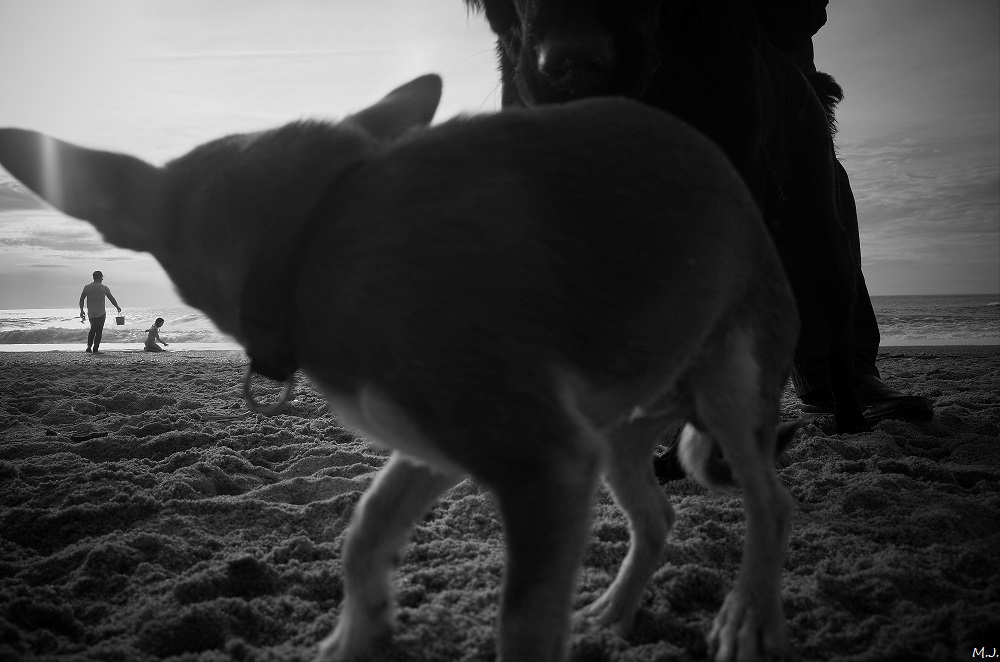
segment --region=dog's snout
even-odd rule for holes
[[[573,35],[553,35],[541,42],[537,50],[537,70],[554,87],[583,94],[599,93],[607,83],[614,64],[614,49],[610,38],[602,35],[595,35],[583,38]]]

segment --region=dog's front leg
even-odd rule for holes
[[[413,524],[430,506],[441,493],[458,482],[462,476],[443,474],[426,465],[416,463],[397,453],[393,454],[386,466],[358,504],[347,535],[342,555],[343,563],[345,594],[336,628],[321,644],[318,662],[342,662],[352,660],[367,659],[377,641],[389,633],[393,624],[392,575]]]
[[[610,453],[605,478],[617,503],[627,516],[630,526],[630,548],[615,580],[603,595],[578,613],[579,618],[593,618],[602,625],[611,627],[624,637],[631,629],[645,589],[658,565],[667,535],[672,527],[675,517],[669,501],[657,482],[650,459],[658,441],[674,420],[669,417],[647,417],[623,424],[613,432],[609,443]]]
[[[499,631],[500,661],[505,662],[555,662],[565,658],[572,595],[588,537],[592,500],[598,473],[599,455],[593,447],[591,453],[577,454],[547,453],[535,467],[530,468],[531,476],[499,486],[496,490],[504,522],[508,548],[508,559],[504,582]]]
[[[718,444],[738,486],[742,489],[746,524],[746,536],[741,565],[735,584],[726,597],[709,633],[708,642],[713,659],[717,662],[758,660],[785,654],[787,633],[781,601],[781,577],[794,503],[777,476],[773,464],[778,418],[777,401],[783,382],[784,367],[761,358],[761,346],[756,337],[771,340],[783,331],[765,328],[755,331],[732,329],[704,352],[690,377],[697,415],[705,433],[682,438],[680,453],[694,463],[701,461],[688,445]],[[707,458],[707,449],[702,447],[702,459]]]
[[[786,626],[780,598],[780,582],[793,505],[790,497],[770,467],[759,457],[742,465],[732,460],[731,465],[743,490],[743,500],[746,517],[746,539],[741,567],[736,581],[714,621],[708,640],[716,662],[755,660],[782,653],[786,645]]]

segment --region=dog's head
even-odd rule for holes
[[[36,132],[17,129],[0,129],[0,165],[34,192],[64,213],[92,223],[107,241],[121,247],[149,252],[162,264],[186,302],[204,311],[224,331],[242,339],[238,306],[251,269],[262,253],[288,242],[284,236],[303,226],[322,196],[354,165],[411,129],[430,124],[442,94],[440,77],[428,74],[396,89],[380,101],[338,123],[296,122],[277,129],[251,134],[231,135],[200,146],[160,168],[128,155],[82,148]]]
[[[661,64],[665,31],[662,26],[678,25],[682,16],[695,4],[693,0],[465,0],[470,7],[484,12],[493,32],[497,35],[504,89],[504,105],[524,104],[531,105],[560,102],[592,96],[625,96],[643,100],[654,75]]]

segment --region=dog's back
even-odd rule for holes
[[[551,366],[570,366],[602,382],[615,383],[640,378],[665,366],[682,364],[721,318],[728,321],[753,289],[777,289],[784,284],[751,199],[719,150],[679,121],[632,102],[595,100],[545,112],[513,111],[489,117],[456,120],[406,138],[368,160],[350,177],[351,204],[338,195],[328,203],[337,220],[318,229],[300,279],[302,301],[330,299],[338,313],[323,345],[358,347],[363,339],[379,338],[376,356],[358,357],[356,369],[347,369],[342,360],[329,378],[338,388],[353,389],[380,363],[426,365],[447,359],[452,380],[458,365],[475,372],[486,357],[505,368],[487,373],[501,384],[511,377],[503,371],[535,371],[542,380]],[[412,390],[412,380],[433,380],[433,373],[399,369],[405,392]],[[419,391],[432,394],[461,384],[426,383]],[[302,324],[308,329],[330,313],[325,310]],[[751,270],[774,269],[767,277],[750,279]]]

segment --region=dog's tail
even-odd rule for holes
[[[835,108],[844,99],[844,93],[842,88],[831,75],[818,71],[808,76],[808,80],[818,98],[823,106],[832,136],[837,130],[836,123]]]
[[[731,467],[724,457],[717,443],[708,435],[687,424],[678,443],[678,458],[681,465],[688,474],[704,486],[716,489],[724,489],[736,486]],[[790,443],[803,423],[802,419],[778,425],[775,456],[780,455]]]

